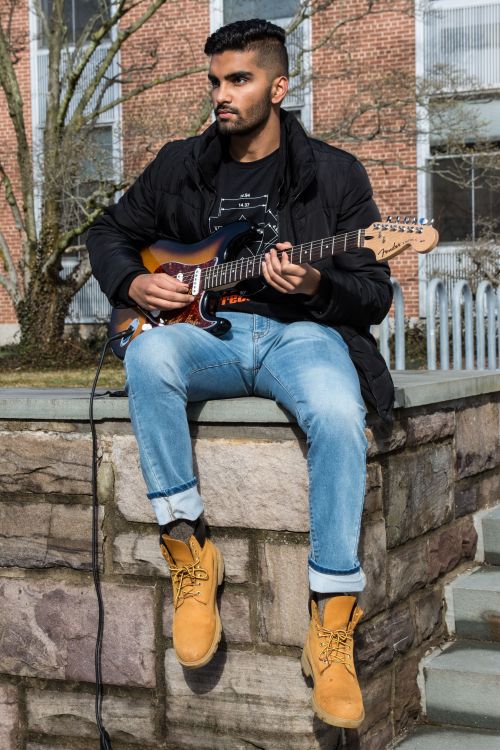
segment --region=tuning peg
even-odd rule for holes
[[[418,223],[417,222],[417,218],[415,217],[413,217],[412,222],[414,224]]]
[[[388,215],[386,220],[387,222],[391,222],[393,221],[392,216]]]
[[[434,223],[434,218],[432,218],[428,223],[432,226]]]
[[[426,225],[428,224],[428,220],[426,218],[422,217],[417,221],[422,225]]]
[[[400,217],[399,214],[396,218],[396,221],[399,225],[400,221]]]
[[[404,221],[405,224],[409,224],[410,222],[410,218],[407,216],[405,216]]]

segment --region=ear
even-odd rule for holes
[[[279,76],[273,80],[271,91],[272,96],[271,101],[274,104],[279,104],[285,97],[288,91],[288,78],[285,76]]]

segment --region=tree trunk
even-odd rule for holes
[[[72,288],[65,284],[58,274],[43,274],[39,271],[35,271],[32,275],[30,284],[22,301],[18,304],[16,309],[21,335],[20,344],[21,356],[27,363],[46,364],[56,363],[64,348],[63,342],[64,328],[65,321],[73,293]]]

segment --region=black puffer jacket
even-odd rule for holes
[[[215,199],[216,178],[224,145],[213,124],[200,136],[167,144],[115,206],[106,209],[90,229],[87,240],[93,272],[113,306],[130,305],[127,291],[133,278],[144,271],[139,255],[139,249],[161,238],[171,238],[188,244],[200,241],[209,234],[209,218]],[[365,169],[352,155],[307,136],[294,117],[282,111],[282,130],[275,200],[278,204],[280,236],[294,244],[307,242],[336,234],[364,228],[380,218]],[[319,293],[311,299],[300,296],[300,304],[305,316],[337,328],[348,344],[351,357],[357,369],[364,398],[387,421],[391,416],[394,392],[391,378],[368,327],[383,320],[391,305],[392,291],[389,268],[386,263],[376,261],[372,252],[366,249],[359,249],[325,259],[316,265],[322,272]]]

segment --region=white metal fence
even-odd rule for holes
[[[484,369],[500,370],[500,287],[495,289],[489,281],[484,280],[479,283],[474,295],[468,282],[462,279],[455,282],[450,293],[442,279],[433,278],[427,286],[426,347],[427,370],[450,370],[450,353],[452,370]],[[404,300],[401,288],[397,280],[393,279],[394,293],[393,320],[388,315],[381,324],[372,329],[378,337],[379,348],[388,365],[392,366],[390,341],[391,327],[394,332],[394,370],[406,369]]]

